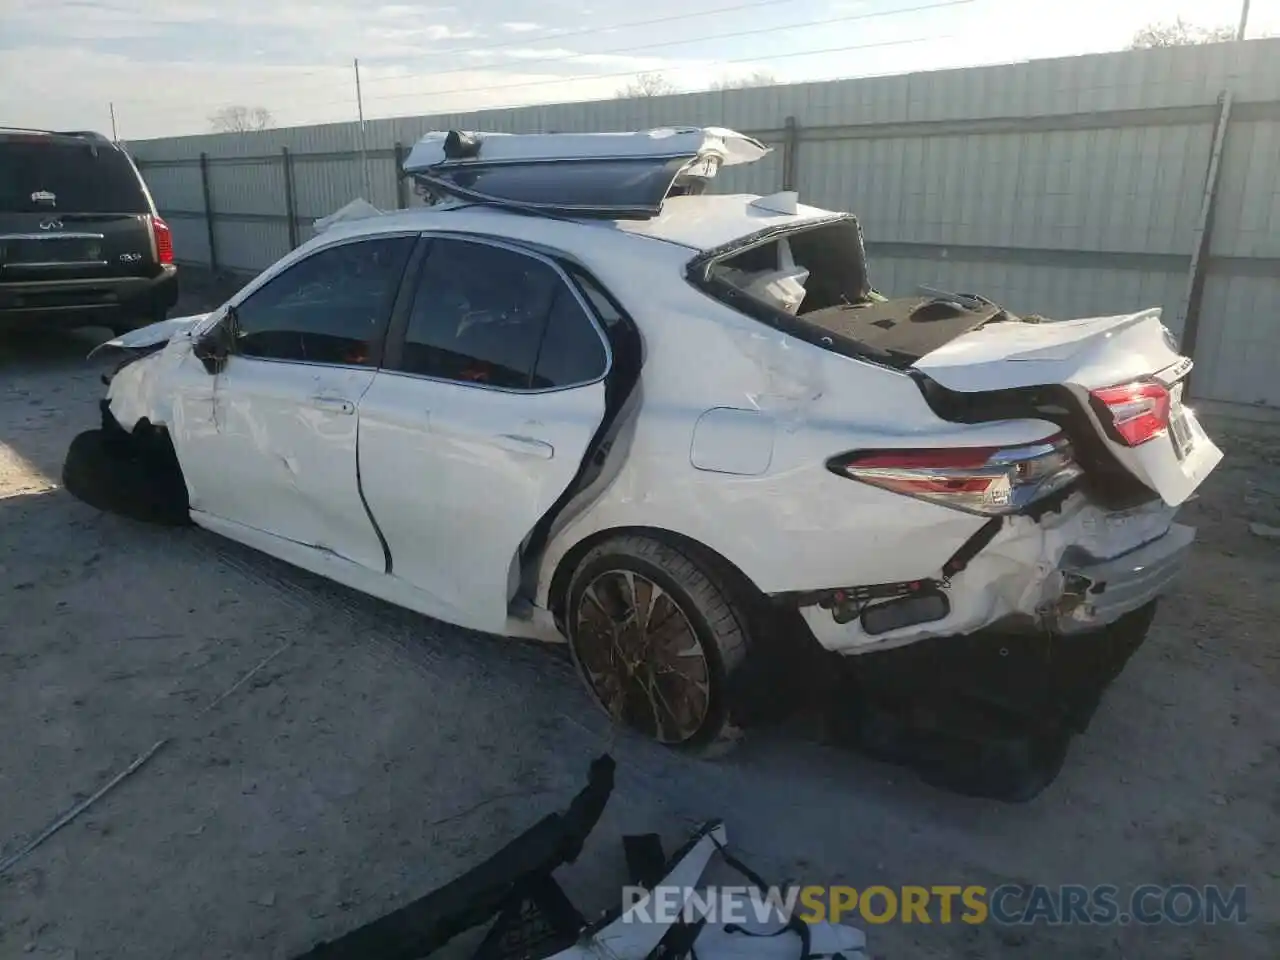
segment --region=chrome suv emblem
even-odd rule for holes
[[[51,219],[40,222],[40,229],[45,230],[62,229],[64,225],[62,221],[58,219]]]
[[[124,253],[119,256],[119,261],[126,263],[134,263],[142,260],[142,254],[134,252],[132,253]]]

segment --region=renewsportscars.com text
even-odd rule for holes
[[[1140,885],[1126,891],[1114,885],[1006,885],[990,888],[981,885],[875,886],[858,889],[850,886],[813,886],[760,889],[740,885],[697,889],[668,886],[623,888],[624,921],[666,923],[704,921],[711,923],[775,922],[795,915],[807,922],[833,922],[950,924],[1051,925],[1166,924],[1185,925],[1247,922],[1247,889],[1241,886]]]

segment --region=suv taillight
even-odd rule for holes
[[[174,255],[171,229],[165,221],[158,216],[154,216],[150,219],[157,257],[159,264],[172,264],[174,260]]]
[[[1170,392],[1164,384],[1154,381],[1139,381],[1095,390],[1090,394],[1095,402],[1095,408],[1106,426],[1106,417],[1124,444],[1135,447],[1165,434],[1168,428],[1170,411]]]
[[[975,447],[865,451],[843,455],[828,462],[828,468],[837,473],[890,491],[974,513],[1000,515],[1016,513],[1066,486],[1084,472],[1074,459],[1069,442],[1061,434],[1030,445],[1007,447]]]

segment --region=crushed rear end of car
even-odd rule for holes
[[[1174,516],[1223,456],[1184,401],[1191,360],[1181,355],[1157,308],[1117,316],[1058,321],[1019,318],[985,297],[924,290],[920,295],[887,300],[871,289],[856,222],[851,219],[760,234],[693,260],[688,279],[705,292],[780,333],[850,360],[848,382],[813,384],[812,393],[839,391],[849,413],[848,447],[831,451],[825,469],[851,487],[831,490],[831,503],[897,517],[904,534],[884,538],[884,520],[850,554],[877,546],[885,568],[910,569],[909,555],[948,557],[940,564],[922,559],[911,576],[821,584],[771,595],[780,610],[795,611],[842,676],[832,706],[843,734],[880,756],[911,765],[930,781],[966,792],[1021,801],[1035,795],[1056,776],[1072,734],[1084,731],[1103,693],[1144,640],[1158,603],[1186,566],[1195,534]],[[865,391],[886,383],[886,370],[912,380],[920,399],[900,406],[892,422],[867,421]]]

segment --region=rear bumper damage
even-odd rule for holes
[[[956,569],[944,569],[938,578],[899,584],[817,591],[798,600],[799,611],[821,647],[845,655],[878,652],[923,640],[991,630],[1004,633],[1057,633],[1073,635],[1102,629],[1158,598],[1170,586],[1183,565],[1194,538],[1194,529],[1173,522],[1175,509],[1158,500],[1124,511],[1108,511],[1076,492],[1056,510],[1039,517],[1019,516],[1005,518],[997,527],[985,528],[957,554]]]
[[[1106,511],[1075,493],[1055,511],[1039,518],[1013,517],[982,529],[936,580],[881,586],[842,603],[808,603],[799,610],[828,657],[827,670],[842,677],[828,711],[839,738],[883,760],[907,765],[928,782],[955,791],[1013,801],[1029,800],[1051,783],[1064,761],[1071,736],[1085,731],[1105,691],[1145,639],[1159,599],[1183,567],[1194,538],[1194,529],[1171,521],[1175,510],[1159,500],[1125,511]],[[897,605],[899,621],[912,611],[933,619],[875,633],[868,631],[893,620],[884,614],[869,619],[867,611]]]
[[[1194,528],[1174,523],[1164,535],[1153,541],[1112,559],[1096,559],[1080,548],[1068,548],[1059,564],[1058,573],[1062,579],[1062,592],[1055,611],[1045,617],[1045,625],[1054,632],[1062,634],[1078,634],[1099,629],[1117,621],[1123,616],[1155,600],[1168,589],[1181,571],[1195,536]]]

